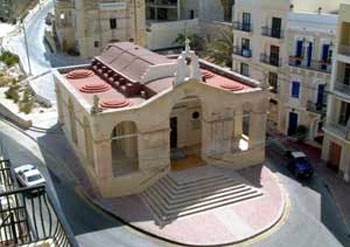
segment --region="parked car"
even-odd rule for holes
[[[29,164],[14,168],[17,179],[22,186],[27,187],[44,184],[47,182],[40,172],[36,167],[30,164]]]
[[[54,16],[50,11],[45,18],[45,22],[47,25],[51,25],[54,18]]]
[[[296,178],[310,178],[312,177],[314,172],[314,168],[309,161],[307,157],[303,152],[299,151],[287,151],[286,154],[287,162],[287,166],[289,170],[293,173]]]

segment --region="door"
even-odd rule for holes
[[[350,85],[350,65],[346,65],[344,73],[344,79],[343,83],[346,85]]]
[[[242,56],[246,57],[250,57],[251,56],[250,51],[250,40],[245,38],[242,38],[242,44],[241,42],[242,52]]]
[[[275,66],[279,66],[279,49],[281,49],[277,46],[275,46],[271,45],[270,50],[270,64]]]
[[[298,114],[294,113],[295,112],[290,112],[289,117],[289,118],[288,135],[291,136],[295,135],[297,126],[298,126]]]
[[[329,157],[330,161],[330,166],[336,170],[339,170],[339,168],[341,156],[342,149],[341,146],[333,142],[331,142],[330,145]]]
[[[324,94],[325,86],[324,84],[320,84],[318,87],[317,100],[317,109],[320,110],[322,109],[324,102]]]
[[[171,149],[176,149],[177,147],[177,117],[173,117],[171,118],[170,119],[170,145]]]
[[[242,30],[244,31],[248,31],[249,33],[250,29],[251,21],[251,17],[250,13],[243,13],[242,16]]]
[[[281,29],[282,19],[280,18],[273,17],[272,20],[272,25],[271,36],[276,38],[280,38],[281,36]]]
[[[307,58],[307,66],[310,67],[311,65],[312,60],[313,48],[313,44],[314,43],[310,42],[308,47]]]

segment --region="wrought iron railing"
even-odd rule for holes
[[[233,54],[248,58],[250,58],[252,55],[252,51],[249,49],[243,49],[239,47],[235,46],[233,49]]]
[[[326,104],[324,103],[320,103],[316,102],[316,103],[311,101],[307,101],[307,110],[311,112],[322,114],[326,114]]]
[[[16,246],[35,243],[39,243],[44,241],[53,246],[65,247],[78,246],[74,238],[73,234],[67,231],[68,225],[65,223],[62,215],[57,212],[57,205],[49,194],[44,185],[18,189],[1,193],[0,196],[1,201],[0,208],[0,217],[1,221],[0,228],[0,246]]]
[[[332,67],[331,61],[325,61],[311,60],[310,62],[306,61],[305,60],[303,57],[299,57],[291,56],[289,58],[289,65],[294,67],[298,67],[300,68],[313,70],[327,73],[331,73]]]
[[[343,83],[342,82],[337,80],[334,85],[334,90],[337,91],[338,91],[344,94],[344,95],[348,95],[350,98],[350,83],[347,84]]]
[[[270,56],[266,54],[261,54],[260,57],[260,61],[263,63],[278,67],[282,66],[282,60],[276,56]]]
[[[250,32],[252,31],[251,28],[251,24],[249,23],[244,23],[237,21],[235,21],[231,24],[233,24],[233,28],[234,30],[238,30],[246,32]]]
[[[263,27],[262,28],[262,35],[265,36],[266,36],[279,39],[283,39],[284,37],[284,31],[282,29],[278,28],[270,28],[266,26],[265,26]]]

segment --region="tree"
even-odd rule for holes
[[[203,49],[203,45],[204,41],[202,37],[197,34],[191,34],[186,37],[190,40],[190,48],[193,50],[201,50]],[[182,47],[185,47],[186,35],[180,33],[173,43],[176,44],[177,44]]]
[[[210,40],[206,41],[206,47],[205,49],[208,57],[215,63],[220,65],[224,65],[231,68],[232,66],[232,54],[234,45],[233,40],[233,33],[231,29],[232,28],[223,28],[219,33],[219,37],[214,39],[212,42]]]

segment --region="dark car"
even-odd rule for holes
[[[293,173],[296,178],[310,178],[313,176],[314,170],[313,166],[311,164],[308,160],[306,155],[302,152],[298,151],[292,152],[287,150],[286,155],[286,156],[288,164],[288,169]]]

